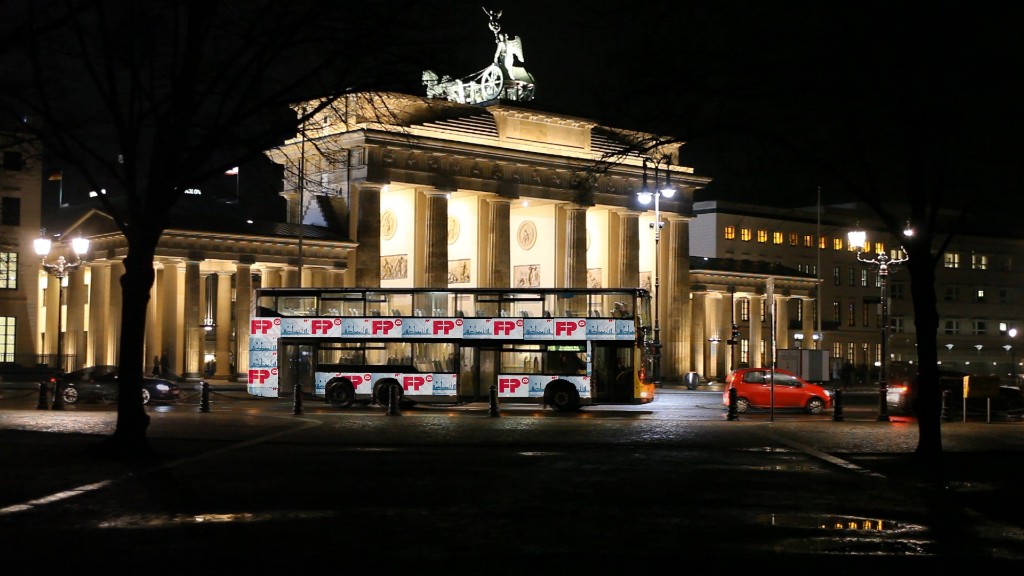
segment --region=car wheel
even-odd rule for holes
[[[735,401],[735,408],[738,413],[744,413],[748,412],[750,408],[750,404],[748,400],[744,398],[737,398]]]
[[[819,414],[823,412],[825,407],[825,402],[820,398],[815,397],[808,400],[806,407],[806,411],[811,414]]]
[[[149,404],[151,397],[150,391],[147,388],[143,387],[141,391],[142,400],[142,404],[145,405]]]
[[[61,392],[61,398],[65,404],[76,404],[79,400],[79,393],[77,389],[73,387],[64,387]]]
[[[327,392],[327,400],[332,406],[340,408],[347,408],[352,406],[355,397],[352,385],[346,381],[340,381],[331,386]]]
[[[552,406],[556,411],[563,412],[577,411],[580,407],[580,401],[578,392],[573,385],[563,381],[554,383],[549,386],[546,392],[546,403]]]

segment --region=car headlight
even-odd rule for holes
[[[166,392],[171,388],[166,384],[160,383],[155,386],[156,389],[162,392]]]

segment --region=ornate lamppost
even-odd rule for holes
[[[78,237],[72,240],[72,247],[75,257],[73,262],[67,261],[63,255],[58,256],[55,262],[47,262],[47,257],[50,252],[52,244],[51,240],[45,236],[45,230],[40,237],[34,241],[34,248],[37,254],[41,257],[43,269],[50,275],[58,279],[59,285],[58,317],[56,337],[56,344],[57,368],[62,371],[67,372],[67,367],[65,362],[63,334],[65,295],[67,279],[82,263],[82,257],[88,250],[90,240]],[[54,388],[53,410],[62,410],[64,405],[58,383]]]
[[[654,349],[652,370],[656,384],[660,383],[661,371],[661,346],[659,316],[660,284],[659,271],[660,249],[659,245],[661,232],[664,224],[661,220],[660,197],[670,198],[676,193],[670,184],[671,173],[669,169],[670,156],[667,155],[658,160],[643,159],[643,187],[637,194],[639,202],[644,205],[648,205],[653,197],[655,218],[651,226],[654,230],[654,256],[653,301],[654,305],[653,314],[653,345]],[[648,186],[648,174],[647,169],[649,163],[653,164],[654,188],[653,192]],[[659,168],[663,163],[665,177],[663,185],[660,181]]]
[[[889,421],[887,401],[887,373],[889,329],[889,317],[887,287],[887,277],[891,268],[908,260],[908,258],[893,258],[883,252],[877,253],[873,259],[864,257],[863,249],[866,242],[866,233],[862,230],[855,230],[848,233],[850,247],[857,250],[857,259],[861,262],[878,266],[881,294],[882,327],[881,332],[881,355],[879,383],[879,408],[878,421]]]

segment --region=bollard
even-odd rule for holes
[[[205,380],[200,382],[200,403],[199,412],[206,413],[210,412],[209,395],[210,386]]]
[[[300,382],[296,382],[294,388],[293,414],[298,415],[303,414],[302,401],[302,387]]]
[[[834,408],[832,420],[839,422],[844,421],[842,398],[842,390],[837,388],[833,390],[833,404]]]
[[[400,402],[400,391],[399,384],[395,383],[389,386],[389,400],[386,415],[392,416],[401,415],[399,406]]]
[[[498,394],[496,385],[490,385],[489,399],[490,403],[489,406],[489,416],[495,417],[500,416],[498,401]]]
[[[729,388],[729,402],[728,409],[727,420],[733,421],[738,419],[738,415],[736,407],[737,397],[737,392],[736,388]]]
[[[47,384],[44,380],[39,383],[39,391],[37,407],[38,410],[47,410],[48,406],[47,397],[48,399]]]
[[[946,422],[951,422],[952,420],[948,404],[949,390],[943,390],[941,394],[941,404],[940,417],[941,421]]]
[[[63,400],[61,386],[59,381],[55,381],[54,385],[53,396],[54,394],[51,410],[65,410],[65,405]]]

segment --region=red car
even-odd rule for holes
[[[805,381],[795,374],[782,369],[754,368],[744,368],[733,371],[727,378],[725,391],[723,395],[723,402],[728,408],[730,401],[730,390],[736,389],[736,412],[746,412],[752,408],[759,409],[769,409],[772,405],[772,391],[774,387],[774,408],[779,409],[797,409],[812,414],[819,414],[832,407],[831,392],[821,386]]]

